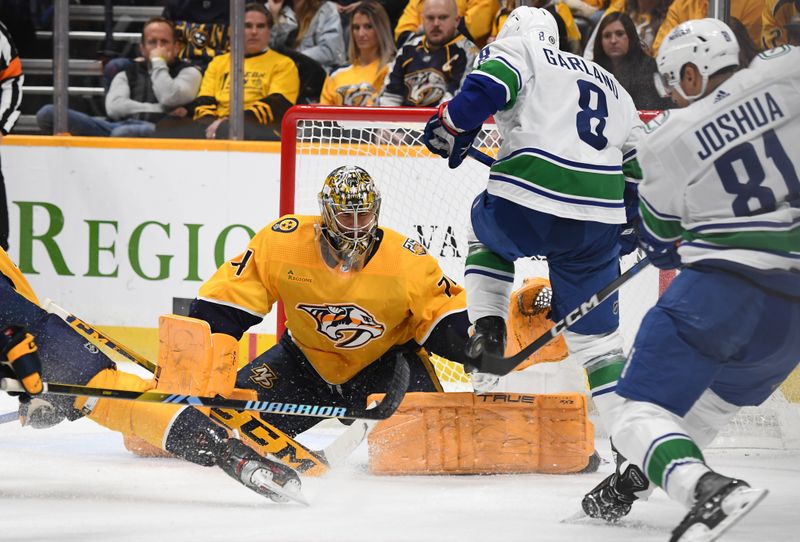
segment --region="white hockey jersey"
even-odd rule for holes
[[[749,67],[736,73],[706,97],[683,109],[666,112],[649,123],[638,146],[638,157],[644,177],[639,189],[641,216],[648,233],[665,243],[682,239],[678,250],[684,265],[708,259],[725,260],[763,270],[800,270],[800,129],[800,48],[784,46],[759,54]]]
[[[494,117],[503,140],[496,163],[491,168],[488,192],[526,207],[562,217],[614,224],[625,222],[623,160],[634,162],[633,133],[643,128],[632,98],[611,74],[599,66],[578,56],[517,36],[497,40],[482,50],[472,75],[490,78],[495,89],[501,84],[506,94],[506,107]]]

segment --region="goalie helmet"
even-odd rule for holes
[[[669,91],[673,90],[688,102],[692,102],[704,96],[709,77],[727,67],[739,65],[739,46],[732,29],[722,21],[710,18],[684,22],[671,31],[660,47],[657,57],[658,72],[655,76],[656,88],[663,97],[669,97]],[[701,91],[693,96],[687,96],[680,84],[683,68],[688,62],[696,66],[702,79]]]
[[[358,270],[363,266],[370,249],[376,240],[381,199],[380,195],[371,176],[362,168],[355,166],[342,166],[332,171],[326,178],[318,197],[323,223],[323,236],[333,250],[333,254],[340,262],[342,271]]]
[[[521,36],[529,37],[536,42],[549,45],[555,48],[559,48],[559,35],[557,22],[551,13],[544,9],[525,6],[521,6],[514,9],[507,18],[496,39],[500,40],[506,37]]]

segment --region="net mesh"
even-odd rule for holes
[[[308,118],[298,120],[294,154],[294,196],[291,204],[296,214],[318,214],[317,194],[323,180],[330,171],[341,165],[358,165],[370,173],[382,194],[380,224],[402,233],[421,243],[439,262],[445,274],[458,282],[463,282],[463,268],[466,255],[466,233],[472,201],[486,187],[488,167],[469,158],[456,170],[449,170],[446,161],[430,153],[422,142],[422,133],[430,111],[422,111],[411,121],[407,110],[401,118],[379,118],[392,115],[385,110],[374,110],[374,120],[350,120],[346,111],[338,120],[320,120],[309,107]],[[782,447],[800,440],[800,423],[790,424],[789,437],[786,433],[787,413],[793,406],[779,393],[762,408],[744,409],[717,439],[717,445],[726,446],[733,442],[742,442],[741,437],[758,434],[757,441],[778,444]],[[620,330],[628,350],[644,315],[657,299],[665,277],[650,266],[620,290]],[[433,355],[434,365],[446,391],[471,390],[470,380],[459,365]],[[548,277],[547,264],[543,259],[532,258],[516,261],[515,289],[520,287],[524,278],[531,276]],[[491,125],[484,125],[475,142],[475,147],[490,156],[496,156],[501,138]],[[628,256],[621,261],[623,272],[635,262],[635,256]]]

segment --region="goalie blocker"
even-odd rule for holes
[[[465,393],[408,393],[395,414],[391,418],[379,422],[369,436],[369,468],[371,473],[397,475],[420,474],[561,473],[576,473],[586,468],[594,451],[594,431],[587,414],[586,400],[583,394],[573,393],[538,395],[495,393],[480,395]]]

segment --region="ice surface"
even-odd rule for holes
[[[360,447],[345,466],[321,478],[304,478],[304,491],[312,506],[273,503],[237,484],[217,468],[204,468],[174,459],[141,459],[124,450],[120,436],[85,419],[44,430],[19,427],[16,422],[0,425],[0,541],[142,541],[146,540],[243,542],[248,541],[459,541],[665,541],[683,515],[682,509],[658,492],[646,503],[637,502],[624,527],[560,523],[578,510],[581,497],[611,471],[611,464],[603,464],[599,473],[579,475],[420,476],[386,477],[368,474],[366,445]],[[722,538],[727,541],[752,542],[800,540],[797,504],[800,493],[800,453],[731,450],[710,452],[707,460],[722,473],[742,478],[771,492],[764,502]],[[332,422],[303,436],[306,443],[320,449],[344,427]],[[0,414],[14,409],[15,399],[0,396]],[[607,444],[598,442],[602,455],[609,457]]]

